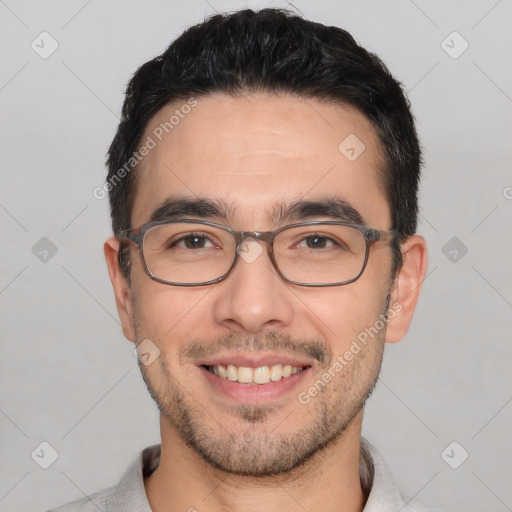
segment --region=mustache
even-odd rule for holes
[[[259,335],[249,335],[245,333],[228,333],[218,338],[212,342],[207,342],[200,340],[190,340],[179,353],[180,359],[184,358],[199,359],[212,356],[224,350],[243,352],[241,351],[262,351],[285,352],[291,355],[305,356],[309,359],[313,359],[324,365],[329,365],[333,357],[327,345],[320,340],[307,338],[301,339],[292,338],[289,334],[273,331],[269,331]]]

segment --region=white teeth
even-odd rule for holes
[[[254,369],[253,374],[253,381],[258,384],[265,384],[269,382],[270,382],[270,370],[268,366],[265,366]]]
[[[217,368],[218,374],[221,378],[227,378],[227,372],[225,367],[221,365],[219,365],[214,368]]]
[[[231,381],[237,381],[238,379],[238,371],[236,367],[232,365],[228,365],[227,368],[227,379]]]
[[[273,381],[279,381],[282,377],[282,365],[275,365],[271,367],[270,372],[270,379]]]
[[[249,383],[253,381],[253,371],[251,368],[245,367],[239,367],[238,370],[238,381],[242,383]]]
[[[266,384],[270,382],[275,382],[299,373],[304,369],[301,367],[296,367],[289,365],[284,365],[262,366],[257,368],[243,367],[239,367],[232,365],[218,365],[209,367],[210,371],[221,378],[226,378],[230,381],[244,383]]]

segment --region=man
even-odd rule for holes
[[[378,58],[357,45],[347,31],[306,21],[288,12],[268,9],[215,16],[183,33],[165,53],[140,67],[128,86],[120,125],[109,152],[107,181],[115,236],[105,242],[105,254],[125,337],[137,345],[143,377],[160,410],[162,444],[144,450],[117,486],[57,510],[151,511],[324,511],[365,512],[427,510],[401,496],[376,450],[361,437],[363,407],[377,380],[385,342],[398,342],[408,331],[427,264],[425,240],[416,234],[417,196],[421,157],[413,120],[401,88]]]

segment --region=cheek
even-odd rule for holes
[[[134,313],[138,339],[150,338],[162,351],[166,342],[172,341],[173,347],[177,347],[181,340],[186,340],[194,336],[194,331],[198,326],[198,319],[206,319],[203,300],[211,289],[207,288],[182,288],[165,285],[154,281],[144,274],[133,279]]]
[[[309,297],[302,297],[304,303],[310,306],[307,312],[309,320],[315,326],[329,345],[334,354],[342,353],[360,333],[373,326],[381,314],[385,313],[386,299],[389,289],[389,281],[382,279],[378,282],[362,278],[354,283],[327,291],[317,291],[317,298]]]
[[[176,289],[154,282],[138,293],[138,307],[135,308],[136,336],[138,342],[148,339],[158,347],[159,352],[156,361],[145,368],[147,380],[163,398],[169,391],[168,385],[173,382],[172,375],[175,375],[179,367],[180,381],[184,378],[187,383],[187,374],[191,369],[188,364],[185,369],[179,356],[180,352],[191,338],[201,337],[199,329],[206,319],[207,312],[201,309],[204,307],[202,300],[207,291],[199,289],[190,290],[184,289]],[[175,391],[180,388],[173,385]]]

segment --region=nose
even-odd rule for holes
[[[280,329],[290,325],[294,315],[293,296],[287,284],[278,273],[271,262],[268,252],[263,244],[249,237],[240,247],[238,258],[234,268],[226,279],[216,285],[216,297],[213,309],[214,318],[217,323],[233,330],[257,333],[267,329]]]

